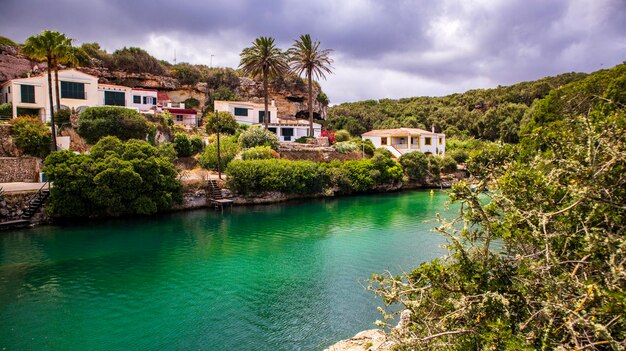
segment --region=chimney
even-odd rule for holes
[[[185,105],[182,101],[179,105],[179,106],[181,109],[185,109]]]
[[[432,133],[435,133],[435,127],[433,124],[431,129]]]
[[[271,101],[271,106],[274,107],[275,107],[275,101],[273,98]]]

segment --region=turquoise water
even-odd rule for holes
[[[361,196],[253,207],[238,207],[224,213],[204,210],[165,215],[155,218],[114,220],[71,226],[45,226],[26,230],[0,233],[0,350],[320,350],[361,330],[374,328],[374,321],[381,318],[376,309],[381,300],[363,288],[373,272],[410,270],[421,262],[442,255],[444,238],[430,230],[436,223],[424,221],[443,211],[447,196],[439,191],[432,198],[427,191]]]

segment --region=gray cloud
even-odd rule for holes
[[[140,46],[162,59],[172,60],[175,51],[179,61],[208,64],[212,54],[214,65],[237,67],[239,52],[259,36],[274,36],[282,48],[288,48],[300,34],[308,33],[322,42],[322,47],[334,49],[335,74],[322,84],[333,102],[375,98],[446,94],[470,88],[491,87],[571,71],[591,71],[621,63],[626,58],[626,2],[622,0],[479,0],[471,1],[441,0],[421,1],[415,0],[377,1],[371,0],[321,1],[277,0],[273,1],[233,0],[193,1],[98,0],[88,1],[66,0],[3,0],[0,6],[0,34],[19,41],[44,29],[57,29],[82,42],[98,42],[109,51],[126,46]]]

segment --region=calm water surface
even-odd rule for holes
[[[68,227],[48,226],[26,230],[0,233],[0,350],[320,350],[361,330],[375,328],[373,322],[381,317],[376,310],[381,301],[363,288],[372,272],[409,270],[421,262],[442,255],[444,238],[430,230],[436,223],[425,222],[444,210],[447,195],[437,192],[431,197],[427,191],[397,194],[360,196],[257,207],[242,207],[220,214],[208,209],[137,220],[116,220]]]

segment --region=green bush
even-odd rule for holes
[[[278,158],[279,154],[268,146],[258,146],[248,149],[244,150],[241,155],[243,160],[252,160],[269,159]]]
[[[123,49],[116,50],[111,56],[112,63],[114,69],[135,73],[149,73],[157,75],[164,75],[166,72],[164,68],[159,61],[144,50],[139,48],[133,47],[128,48],[124,47]]]
[[[219,125],[221,134],[228,134],[230,135],[235,134],[239,126],[239,125],[234,116],[229,112],[223,111],[218,112],[219,121]],[[217,132],[216,127],[216,117],[214,112],[209,112],[205,117],[206,129],[206,133],[213,134]]]
[[[307,140],[315,139],[315,137],[309,136],[303,136],[296,139],[295,140],[296,143],[300,143],[305,144],[309,141]]]
[[[343,142],[338,142],[332,146],[337,151],[341,153],[345,153],[352,152],[358,150],[359,150],[359,145],[349,141],[341,141]]]
[[[44,164],[44,170],[50,180],[54,183],[46,209],[55,217],[79,217],[112,216],[138,214],[150,214],[170,209],[173,204],[182,202],[182,185],[177,179],[177,173],[170,159],[162,156],[158,149],[143,141],[134,139],[124,142],[113,136],[103,138],[94,145],[90,154],[75,154],[67,150],[54,152],[47,157]]]
[[[239,145],[229,137],[222,137],[220,140],[220,169],[222,170],[226,169],[227,165],[235,158],[239,151]],[[217,153],[217,143],[215,142],[206,146],[199,160],[200,165],[204,168],[212,170],[217,170],[218,166]]]
[[[52,144],[50,130],[36,117],[19,117],[10,120],[11,128],[11,135],[15,145],[25,153],[29,155],[40,157],[44,157],[50,153],[50,148]]]
[[[386,183],[391,183],[402,180],[403,173],[401,165],[393,159],[391,153],[385,149],[378,149],[370,160],[373,166],[373,177],[377,184]]]
[[[4,119],[8,119],[12,118],[13,114],[12,105],[11,103],[3,103],[5,104],[0,104],[0,120]]]
[[[138,112],[134,110],[121,107],[113,107],[107,106],[105,107],[89,107],[81,114],[78,126],[78,132],[88,143],[93,144],[105,136],[115,136],[122,140],[137,139],[145,139],[148,132],[148,124],[145,117]]]
[[[451,157],[458,163],[465,163],[469,158],[469,154],[466,150],[462,149],[455,149],[457,150],[448,151],[446,152],[446,156],[450,156]]]
[[[239,141],[240,145],[244,148],[251,148],[257,146],[268,146],[277,151],[279,146],[279,141],[277,135],[261,127],[253,127],[241,133],[239,137]]]
[[[200,106],[200,102],[199,100],[192,97],[190,97],[183,101],[184,104],[186,108],[199,108]]]
[[[70,124],[70,118],[73,112],[69,109],[61,109],[55,113],[54,118],[55,124],[60,127],[65,126]]]
[[[190,137],[186,134],[182,132],[179,132],[175,134],[173,142],[178,157],[186,157],[194,155],[203,150],[204,146],[204,143],[201,137],[197,136],[197,135]]]
[[[248,160],[246,161],[238,160],[230,163],[225,171],[228,176],[228,185],[230,189],[241,194],[249,194],[260,193],[266,191],[274,191],[288,193],[317,193],[322,191],[328,183],[328,177],[319,163],[308,161],[274,160]]]
[[[350,138],[350,134],[347,130],[343,129],[341,130],[337,130],[335,133],[335,141],[338,142],[344,142],[349,140]]]
[[[442,158],[438,156],[434,155],[429,155],[427,156],[428,168],[428,173],[432,179],[437,181],[440,180],[440,174],[442,170]]]
[[[402,166],[405,173],[411,180],[419,181],[423,180],[426,176],[428,172],[428,163],[427,156],[422,153],[418,151],[410,152],[405,154],[400,157],[399,161]]]
[[[441,159],[441,168],[444,173],[452,173],[456,172],[458,168],[455,159],[450,156],[447,155]]]

